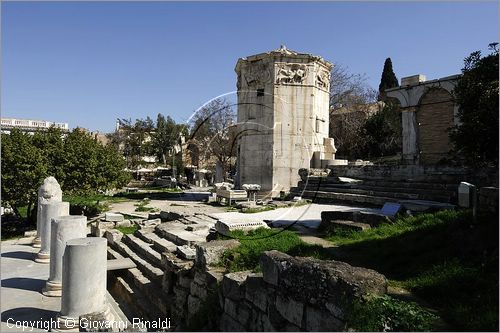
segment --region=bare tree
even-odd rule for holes
[[[363,145],[362,129],[364,124],[369,116],[378,110],[379,106],[374,104],[377,100],[377,91],[368,85],[366,75],[351,73],[347,67],[336,63],[331,73],[330,90],[330,137],[334,137],[338,151],[336,155],[350,159],[359,158],[362,153]]]
[[[232,160],[236,153],[235,137],[236,121],[236,114],[231,104],[225,98],[219,98],[212,101],[197,111],[191,120],[190,129],[191,134],[189,144],[196,147],[195,151],[198,151],[198,162],[200,167],[213,169],[217,161],[221,165],[225,173],[231,169]]]

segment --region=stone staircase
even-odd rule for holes
[[[397,202],[403,200],[415,200],[434,201],[446,203],[456,203],[458,186],[459,182],[448,182],[436,179],[436,180],[431,179],[427,182],[410,180],[398,180],[368,179],[356,178],[357,182],[340,181],[338,177],[310,177],[305,181],[299,181],[298,186],[291,189],[290,193],[294,196],[301,196],[306,199],[311,199],[316,202],[334,202],[358,205],[375,206],[381,206],[386,202]]]
[[[124,234],[114,229],[106,231],[105,236],[108,240],[108,259],[116,259],[129,258],[136,264],[136,268],[111,271],[108,276],[108,288],[111,294],[120,305],[128,318],[139,317],[145,320],[157,320],[171,317],[171,306],[175,303],[175,299],[165,278],[166,261],[174,262],[180,266],[193,266],[193,259],[187,259],[186,251],[195,251],[191,247],[198,242],[205,242],[210,230],[215,224],[217,220],[209,215],[201,214],[194,214],[187,216],[182,216],[175,220],[162,223],[157,220],[147,220],[139,223],[140,229],[133,234]]]

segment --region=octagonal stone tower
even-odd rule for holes
[[[238,76],[237,86],[238,92],[238,171],[237,184],[260,184],[263,191],[270,192],[275,195],[281,191],[286,191],[297,184],[299,179],[298,172],[300,168],[315,168],[326,167],[329,161],[334,159],[335,149],[332,139],[328,138],[329,124],[329,87],[332,64],[317,56],[295,52],[283,46],[276,50],[239,59],[235,69]]]

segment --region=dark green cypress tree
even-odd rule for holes
[[[397,77],[396,76],[393,70],[392,66],[392,62],[390,58],[387,58],[385,61],[380,83],[379,86],[379,91],[378,100],[383,102],[386,98],[385,90],[390,88],[397,87],[399,86]]]

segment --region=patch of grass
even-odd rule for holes
[[[140,212],[151,212],[158,211],[158,209],[153,207],[149,207],[147,206],[150,202],[151,201],[149,198],[145,198],[138,203],[134,205],[138,208],[136,208],[135,211]]]
[[[242,213],[249,214],[256,213],[273,210],[277,208],[276,207],[262,206],[261,207],[249,208],[242,209],[240,210]]]
[[[311,204],[312,200],[300,200],[296,202],[291,202],[287,204],[282,205],[282,206],[274,204],[264,205],[260,205],[255,207],[249,208],[244,207],[242,208],[237,208],[236,206],[232,206],[222,205],[216,202],[206,203],[209,205],[219,207],[224,206],[227,212],[239,212],[247,214],[257,213],[262,212],[274,210],[280,208],[298,207],[306,205]]]
[[[132,225],[128,227],[123,226],[119,226],[115,228],[124,234],[132,234],[139,229],[139,226],[135,224]]]
[[[441,226],[453,222],[467,223],[470,217],[463,214],[463,212],[453,211],[442,211],[432,214],[425,214],[397,219],[393,224],[383,224],[376,228],[365,230],[361,232],[343,232],[330,234],[326,239],[338,245],[344,245],[357,243],[370,240],[385,239],[391,237],[396,237],[409,232],[431,230],[435,227]]]
[[[162,190],[149,191],[141,192],[121,192],[114,195],[115,198],[137,199],[142,200],[140,199],[148,198],[156,200],[166,199],[179,198],[185,193],[181,190],[175,189],[164,189]]]
[[[67,202],[78,201],[97,202],[116,203],[128,201],[124,198],[122,198],[114,196],[109,196],[101,194],[91,194],[85,195],[65,194],[63,197],[63,201],[69,201]]]
[[[260,256],[264,251],[277,250],[295,256],[311,256],[323,259],[328,256],[325,251],[321,246],[308,244],[303,241],[292,231],[283,231],[276,229],[260,228],[246,233],[240,230],[232,231],[229,238],[234,238],[239,240],[241,244],[237,247],[225,251],[222,256],[219,265],[223,266],[231,272],[247,270],[260,271],[259,260]]]
[[[80,215],[82,214],[88,217],[92,217],[109,210],[109,203],[106,199],[113,198],[103,195],[96,194],[92,195],[64,195],[62,200],[70,203],[70,214],[75,215]]]
[[[498,258],[491,258],[482,265],[475,265],[469,262],[462,262],[457,258],[453,258],[449,261],[436,265],[416,276],[402,281],[396,281],[397,285],[412,291],[441,309],[450,322],[469,331],[497,331],[498,325]]]
[[[183,192],[181,189],[177,188],[167,188],[149,187],[145,187],[140,189],[150,192],[154,192],[173,193],[178,193]]]
[[[337,259],[345,261],[352,265],[375,269],[389,278],[392,284],[408,289],[440,311],[441,316],[456,330],[471,331],[498,331],[498,220],[480,220],[473,224],[471,213],[467,211],[441,211],[436,213],[398,219],[394,224],[386,224],[376,228],[354,233],[330,235],[327,239],[340,246],[335,251]]]
[[[369,296],[358,299],[354,302],[347,318],[347,326],[351,329],[364,332],[376,332],[399,331],[403,332],[424,331],[429,331],[433,329],[438,318],[437,316],[419,305],[413,302],[398,300],[387,295],[381,296]]]

